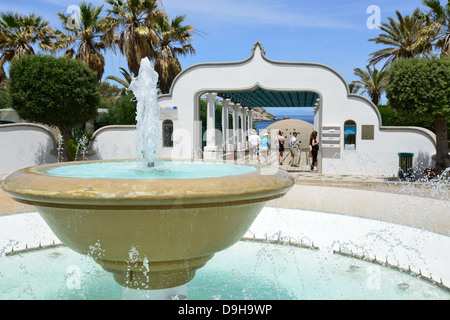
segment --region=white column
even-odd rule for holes
[[[238,133],[239,127],[239,110],[240,106],[238,104],[234,104],[236,105],[233,105],[233,142],[236,146],[239,141],[239,131]]]
[[[215,147],[216,142],[215,141],[215,99],[217,95],[216,93],[208,93],[207,96],[207,130],[206,134],[207,144],[208,147]]]
[[[247,107],[243,107],[242,110],[242,116],[243,122],[242,126],[243,142],[243,147],[245,150],[248,146],[248,138],[249,134],[248,132],[247,113],[248,109]]]
[[[222,104],[222,135],[223,139],[222,140],[225,151],[228,151],[228,143],[229,145],[228,136],[229,121],[228,112],[228,107],[231,100],[229,99],[223,99]]]
[[[239,127],[238,122],[240,105],[236,104],[234,105],[233,106],[233,142],[236,148],[239,142]]]
[[[244,131],[244,125],[243,108],[241,104],[237,103],[238,111],[238,116],[240,113],[240,117],[237,117],[237,121],[236,125],[237,131],[237,145],[236,143],[237,151],[237,159],[241,161],[244,157],[245,153]],[[239,128],[239,122],[240,120],[240,124],[241,128]]]
[[[239,103],[237,104],[239,107],[240,115],[239,119],[240,123],[240,129],[238,131],[239,142],[240,146],[242,146],[243,140],[243,132],[244,128],[243,119],[243,108]]]
[[[207,93],[207,115],[206,138],[206,146],[204,150],[204,159],[215,159],[216,155],[215,154],[216,149],[215,130],[215,99],[218,93]]]
[[[251,109],[249,109],[248,112],[248,135],[250,136],[252,132],[253,124],[253,116],[252,112],[253,113]]]

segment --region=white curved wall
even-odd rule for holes
[[[179,114],[178,121],[174,121],[174,136],[177,131],[183,132],[183,137],[192,136],[192,150],[181,149],[181,145],[174,144],[173,157],[192,158],[201,147],[201,125],[198,121],[198,99],[201,94],[208,92],[233,91],[244,91],[253,89],[258,86],[265,89],[284,91],[311,91],[319,94],[320,100],[314,126],[319,132],[319,139],[323,127],[332,126],[341,128],[340,144],[339,148],[322,148],[319,167],[323,173],[334,174],[361,174],[395,176],[398,172],[398,152],[414,153],[414,165],[418,171],[431,166],[431,158],[435,153],[435,135],[427,130],[416,128],[382,128],[381,118],[377,108],[368,100],[361,96],[349,94],[347,82],[334,70],[324,65],[309,63],[278,62],[267,59],[261,45],[258,41],[254,47],[250,58],[241,62],[227,63],[207,63],[193,66],[183,71],[174,81],[170,94],[158,97],[161,108],[177,106]],[[358,129],[356,150],[344,150],[344,124],[347,119],[355,121]],[[374,140],[361,140],[361,125],[374,125]]]
[[[89,160],[104,160],[127,159],[136,159],[136,149],[135,145],[136,137],[136,126],[107,126],[101,128],[94,133],[93,137],[93,141],[91,149],[91,155],[89,156]]]
[[[57,162],[56,150],[57,146],[55,139],[51,131],[44,126],[33,124],[8,124],[0,126],[0,180],[15,171],[27,167],[43,164]]]

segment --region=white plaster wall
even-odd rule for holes
[[[94,133],[91,151],[89,154],[89,160],[110,160],[133,159],[137,159],[136,142],[136,126],[111,125],[100,128]],[[175,153],[179,150],[190,154],[192,148],[191,143],[190,133],[182,129],[179,129],[173,133],[174,144],[180,146],[177,148],[162,148],[158,158],[168,159],[175,158],[180,158],[181,156]],[[160,127],[162,131],[162,121],[160,121]]]
[[[422,128],[404,127],[383,127],[379,113],[375,106],[363,97],[353,95],[342,100],[335,99],[330,102],[326,100],[324,93],[322,109],[322,126],[337,126],[341,128],[341,145],[339,150],[322,148],[322,159],[323,173],[332,174],[358,174],[373,175],[396,176],[398,172],[399,162],[398,153],[414,153],[413,166],[417,174],[422,173],[424,168],[433,166],[432,157],[435,153],[435,134],[428,130]],[[348,120],[356,121],[357,130],[356,150],[344,150],[344,123]],[[361,140],[362,125],[374,125],[374,140]]]
[[[57,146],[55,139],[51,131],[44,126],[33,124],[8,124],[4,125],[0,125],[0,180],[13,172],[26,167],[43,164],[57,162],[56,150]]]
[[[92,154],[89,156],[89,160],[105,160],[128,159],[136,159],[136,148],[135,144],[136,138],[136,126],[105,126],[96,131],[93,136],[93,141],[91,149]]]
[[[434,134],[425,129],[419,128],[408,128],[394,127],[378,129],[375,125],[375,135],[374,140],[361,140],[361,124],[367,125],[371,123],[355,121],[357,124],[357,131],[356,150],[344,150],[344,139],[343,132],[341,134],[341,147],[339,150],[323,148],[322,153],[328,157],[322,157],[323,173],[330,174],[343,174],[397,176],[399,167],[399,160],[398,153],[414,153],[413,168],[416,176],[420,176],[425,168],[435,167],[431,157],[435,154],[435,143],[432,137]],[[343,122],[341,127],[343,131]]]
[[[252,90],[258,86],[267,89],[285,91],[311,91],[320,94],[320,103],[314,126],[319,131],[324,126],[338,126],[342,128],[340,149],[322,149],[321,173],[383,175],[387,176],[398,175],[398,152],[407,152],[415,154],[414,166],[430,166],[431,158],[435,153],[435,135],[427,130],[411,128],[383,128],[378,110],[370,101],[361,96],[349,94],[347,82],[334,70],[324,65],[309,63],[300,63],[278,62],[267,59],[261,45],[256,42],[251,57],[244,61],[232,63],[207,63],[193,66],[183,71],[174,81],[170,94],[159,97],[160,107],[177,106],[179,111],[178,121],[174,122],[174,130],[183,133],[174,140],[183,138],[184,142],[191,136],[191,150],[184,145],[175,143],[171,155],[176,158],[189,158],[198,153],[201,141],[197,119],[199,95],[207,92]],[[357,149],[351,152],[343,149],[343,125],[346,120],[354,120],[357,125]],[[375,140],[361,140],[361,125],[374,125]]]

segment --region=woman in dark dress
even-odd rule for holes
[[[317,159],[319,148],[319,144],[317,140],[317,131],[313,131],[311,134],[310,138],[310,142],[312,157],[311,168],[311,172],[315,173],[318,171],[314,171],[314,167],[317,161]]]

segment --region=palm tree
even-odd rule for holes
[[[159,87],[162,93],[168,93],[174,79],[181,71],[181,65],[177,57],[180,55],[194,54],[195,50],[190,43],[193,37],[193,32],[194,28],[190,25],[183,25],[186,16],[182,15],[177,15],[170,23],[167,15],[161,15],[156,20],[155,27],[158,38],[155,63],[155,70],[159,75]]]
[[[403,16],[399,11],[396,11],[397,20],[391,17],[388,18],[389,22],[382,23],[380,28],[383,32],[378,37],[368,40],[380,44],[387,45],[388,47],[377,51],[371,54],[371,58],[369,60],[369,64],[373,65],[381,61],[387,59],[382,69],[383,70],[394,61],[401,58],[408,58],[423,54],[430,53],[432,47],[429,39],[435,31],[425,28],[430,22],[419,15],[419,9],[416,9],[411,16],[407,15]]]
[[[157,6],[157,0],[105,0],[112,7],[107,10],[108,14],[106,18],[109,30],[113,32],[119,28],[119,32],[115,37],[115,44],[117,44],[121,52],[126,57],[129,69],[134,76],[138,76],[141,59],[147,57],[152,61],[155,57],[155,48],[157,41],[157,36],[152,27],[156,17],[162,13]]]
[[[26,54],[35,54],[33,45],[37,44],[42,50],[47,50],[52,51],[55,49],[54,42],[57,38],[55,31],[49,26],[49,22],[42,17],[33,14],[27,15],[20,15],[19,13],[5,12],[0,12],[0,83],[7,78],[4,68],[4,64],[22,56]]]
[[[66,51],[65,56],[72,58],[75,54],[75,59],[80,60],[90,68],[97,72],[97,79],[100,81],[104,72],[105,61],[101,51],[105,51],[109,44],[106,39],[108,35],[105,32],[105,24],[100,15],[102,10],[103,6],[97,7],[90,3],[82,2],[79,6],[80,10],[80,14],[78,23],[73,23],[73,19],[71,15],[58,12],[57,14],[62,23],[64,29],[71,34],[66,35],[65,43],[61,41],[60,47],[73,45],[73,47]]]
[[[362,87],[358,82],[357,84],[354,80],[353,82],[348,84],[349,89],[349,93],[352,94],[358,94],[359,90],[363,89],[362,88]]]
[[[422,4],[429,9],[428,13],[424,13],[431,19],[432,23],[429,29],[432,30],[436,30],[436,42],[434,46],[441,51],[441,56],[450,56],[450,1],[448,1],[446,5],[441,5],[439,0],[422,0]]]
[[[106,79],[115,81],[122,85],[123,87],[127,89],[131,83],[132,79],[132,77],[130,73],[126,70],[125,69],[120,67],[121,73],[122,74],[124,79],[114,76],[107,76]]]
[[[364,91],[361,93],[367,92],[370,97],[372,102],[376,105],[380,104],[380,99],[385,90],[387,72],[378,70],[374,67],[371,68],[370,65],[366,67],[366,71],[359,68],[354,68],[354,74],[359,77],[359,80],[353,82],[354,85],[358,85],[362,87]]]

